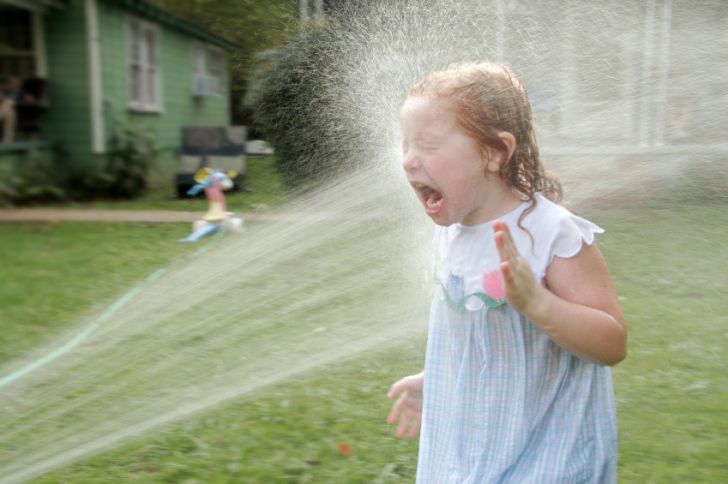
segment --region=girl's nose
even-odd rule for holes
[[[416,168],[419,164],[419,160],[415,153],[410,150],[404,153],[402,165],[405,171],[410,171]]]

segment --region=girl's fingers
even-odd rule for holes
[[[507,297],[512,294],[516,290],[517,284],[515,280],[514,280],[512,267],[510,262],[502,262],[500,268],[501,268],[501,272],[505,286],[505,289]]]
[[[503,278],[506,283],[509,283],[511,275],[510,266],[508,261],[501,263],[500,267]]]
[[[499,254],[500,260],[503,262],[509,260],[509,255],[506,246],[504,235],[502,232],[496,232],[495,235],[496,246]]]
[[[411,420],[405,415],[399,420],[399,424],[395,433],[400,438],[404,436],[406,431],[409,424],[409,420]]]
[[[497,248],[499,252],[500,259],[504,262],[509,260],[516,263],[520,254],[510,232],[510,229],[508,225],[501,221],[496,221],[494,224],[494,228]]]
[[[401,420],[406,412],[406,405],[405,400],[408,396],[404,393],[393,405],[387,420],[388,423],[392,424],[398,420]]]
[[[494,224],[494,227],[496,245],[501,261],[503,262],[511,260],[515,261],[519,254],[515,246],[508,227],[505,223],[499,221]]]
[[[392,424],[399,419],[402,413],[402,409],[404,396],[402,396],[394,403],[387,418],[387,423]]]
[[[419,431],[421,423],[421,419],[414,419],[414,422],[413,422],[409,432],[408,437],[412,439],[416,437]]]
[[[405,378],[403,378],[392,384],[387,394],[387,398],[394,399],[398,395],[404,390],[405,382]]]
[[[496,245],[501,261],[507,261],[510,257],[509,251],[507,246],[508,242],[507,238],[507,234],[503,227],[506,225],[500,221],[496,221],[493,228]]]
[[[519,256],[519,253],[511,234],[509,226],[503,222],[503,232],[505,233],[505,237],[506,247],[509,253],[509,257],[514,260]]]
[[[388,415],[387,420],[386,420],[388,424],[393,424],[397,419],[400,413],[398,406],[395,404]]]

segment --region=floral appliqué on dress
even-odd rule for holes
[[[502,275],[499,270],[485,272],[483,275],[483,292],[476,292],[469,294],[464,294],[464,285],[462,276],[450,274],[446,284],[440,283],[443,295],[449,307],[454,310],[460,312],[467,310],[478,310],[484,305],[490,308],[495,308],[506,304],[505,289]]]
[[[484,293],[499,305],[505,302],[506,297],[505,292],[505,286],[501,270],[495,270],[483,273],[483,285]]]

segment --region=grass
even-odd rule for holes
[[[73,322],[88,308],[110,303],[133,283],[143,278],[175,257],[190,251],[193,247],[174,242],[189,232],[188,224],[68,224],[4,224],[0,226],[0,280],[4,281],[0,293],[0,362],[21,355]]]
[[[728,302],[725,297],[728,285],[728,214],[725,204],[701,207],[689,206],[676,210],[663,210],[628,216],[609,222],[610,232],[603,245],[630,325],[630,356],[614,370],[620,422],[620,438],[621,478],[623,482],[727,482],[728,475],[724,457],[728,432],[728,357],[725,351],[728,335],[725,327]]]
[[[728,468],[724,465],[728,431],[727,333],[726,328],[728,273],[728,211],[724,204],[653,210],[593,213],[590,217],[608,230],[599,240],[608,261],[630,328],[630,355],[613,370],[620,423],[620,481],[628,483],[671,482],[728,482]],[[399,342],[259,391],[178,422],[142,438],[41,477],[38,482],[412,482],[416,466],[416,442],[396,440],[383,422],[391,403],[383,396],[391,381],[416,370],[422,365],[423,339]],[[177,236],[174,225],[5,225],[0,233],[0,254],[7,258],[0,266],[0,280],[15,282],[0,289],[0,362],[22,354],[84,313],[96,301],[109,301],[132,283],[189,248],[172,243]],[[344,442],[352,451],[343,454],[339,447]]]
[[[280,384],[181,422],[151,437],[137,441],[45,477],[38,482],[96,482],[103,477],[112,482],[125,481],[148,482],[367,482],[389,482],[400,479],[411,480],[415,473],[417,445],[415,441],[401,441],[392,437],[391,430],[384,422],[389,403],[383,396],[390,381],[412,368],[402,357],[421,356],[421,340],[388,352],[380,351],[361,358],[341,362],[334,367],[325,368],[299,381]],[[341,444],[349,445],[350,452],[342,453]]]

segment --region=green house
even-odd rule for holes
[[[43,87],[42,104],[33,133],[24,133],[21,126],[14,142],[0,145],[0,162],[19,162],[29,149],[44,151],[49,157],[53,147],[61,148],[66,170],[83,170],[97,166],[103,162],[116,133],[133,126],[153,137],[161,159],[169,168],[179,158],[182,126],[228,126],[230,121],[230,108],[226,52],[238,48],[235,44],[178,18],[142,0],[0,0],[0,83],[12,76],[40,80]]]

